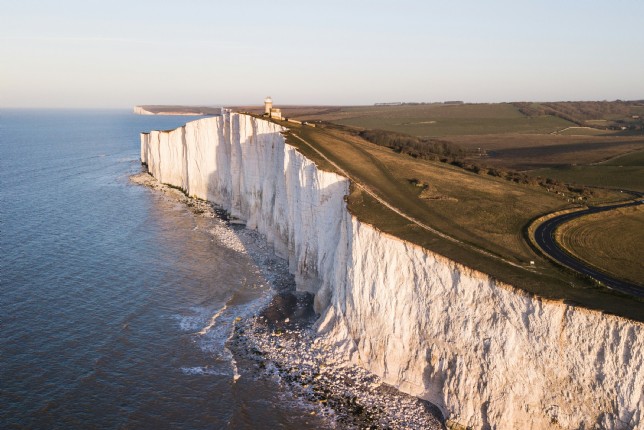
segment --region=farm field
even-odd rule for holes
[[[557,239],[569,252],[578,258],[614,276],[644,285],[644,267],[641,260],[642,243],[644,243],[644,207],[640,205],[591,215],[573,220],[560,226],[557,231]]]
[[[334,107],[286,107],[282,110],[285,116],[307,121],[324,121],[362,129],[381,129],[423,137],[429,137],[456,144],[471,154],[471,159],[485,165],[518,170],[528,170],[552,167],[592,164],[631,152],[644,149],[644,132],[631,131],[627,132],[592,128],[588,126],[605,127],[619,115],[604,107],[611,119],[585,120],[588,125],[580,126],[573,122],[551,115],[525,115],[516,104],[509,103],[489,104],[436,104],[421,105]],[[623,111],[620,115],[624,116],[628,112],[639,113],[644,107],[632,106],[629,111]]]
[[[532,135],[507,134],[505,135],[466,136],[456,136],[445,139],[474,154],[471,158],[476,159],[481,163],[490,166],[508,168],[518,170],[528,170],[556,166],[593,164],[638,150],[644,150],[644,137],[602,136],[588,136]],[[478,147],[485,151],[486,157],[478,157]]]
[[[511,104],[502,103],[500,104],[473,104],[451,105],[438,104],[420,105],[345,107],[333,112],[311,115],[297,115],[298,119],[310,121],[320,120],[332,122],[342,125],[370,129],[380,129],[420,136],[436,137],[458,135],[475,135],[501,133],[548,133],[574,125],[574,123],[552,116],[526,117]]]
[[[629,154],[623,155],[601,163],[591,165],[573,166],[567,166],[539,169],[532,171],[533,174],[542,176],[555,178],[567,182],[597,186],[602,186],[635,191],[644,192],[644,151],[638,151]]]
[[[595,128],[586,126],[583,127],[576,126],[572,127],[568,127],[564,129],[558,131],[555,133],[559,135],[580,136],[586,136],[609,135],[614,134],[614,132],[610,130],[599,130]]]
[[[521,237],[521,228],[531,217],[568,205],[567,200],[539,188],[512,183],[498,178],[466,172],[456,167],[442,163],[416,159],[370,143],[340,130],[330,128],[314,129],[303,128],[300,132],[307,141],[311,141],[328,150],[327,157],[344,162],[345,168],[357,178],[387,197],[397,207],[443,232],[521,264],[526,264],[535,256]],[[530,201],[530,210],[524,210]]]

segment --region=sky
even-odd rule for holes
[[[224,105],[259,104],[270,94],[275,104],[360,105],[382,102],[437,102],[449,100],[484,102],[644,99],[644,1],[546,0],[539,1],[507,0],[395,0],[289,1],[147,0],[0,0],[0,107],[125,108],[140,104]]]

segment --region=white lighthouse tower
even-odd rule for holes
[[[272,99],[269,95],[268,97],[266,97],[264,101],[265,107],[265,114],[269,116],[269,117],[271,116],[272,104]]]

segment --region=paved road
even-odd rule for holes
[[[554,233],[557,227],[562,224],[575,218],[587,215],[611,210],[623,207],[635,206],[644,204],[641,194],[639,200],[633,202],[601,207],[592,207],[586,210],[560,215],[548,220],[537,227],[535,231],[535,240],[541,249],[557,262],[578,272],[589,276],[600,282],[609,288],[617,290],[633,296],[644,297],[644,287],[638,285],[614,278],[589,266],[567,253],[559,246],[554,238]]]

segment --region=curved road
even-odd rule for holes
[[[593,278],[609,288],[631,295],[639,297],[644,297],[644,287],[625,281],[617,279],[608,275],[589,266],[585,263],[573,257],[562,249],[557,243],[554,237],[555,230],[560,225],[575,218],[590,214],[602,212],[624,207],[635,206],[643,204],[642,195],[640,195],[640,199],[633,202],[601,207],[594,207],[581,211],[560,215],[546,221],[537,227],[534,235],[535,240],[540,248],[553,259],[563,265],[583,274]]]

